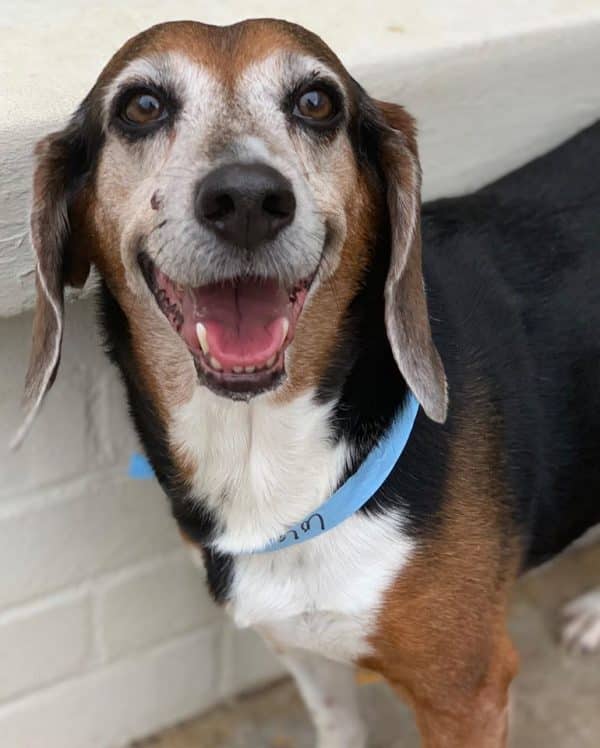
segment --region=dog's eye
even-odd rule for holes
[[[338,111],[331,96],[326,92],[320,89],[311,89],[302,93],[297,99],[294,110],[294,115],[302,119],[312,121],[316,123],[325,124],[332,120],[338,112]]]
[[[166,113],[165,106],[155,94],[148,92],[138,92],[129,98],[122,109],[121,117],[129,124],[142,126],[160,121],[165,117]]]

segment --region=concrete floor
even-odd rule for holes
[[[521,580],[515,595],[510,627],[522,658],[521,672],[515,684],[511,744],[512,748],[600,748],[600,654],[583,656],[566,652],[558,643],[560,618],[557,612],[566,601],[600,583],[600,545],[570,552],[559,560]],[[185,724],[138,744],[137,748],[278,748],[314,748],[313,731],[292,683],[286,679],[258,693],[245,696]],[[371,731],[370,748],[418,748],[419,740],[409,710],[382,684],[372,684],[361,688],[363,709]]]

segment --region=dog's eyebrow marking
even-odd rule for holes
[[[143,84],[150,84],[167,89],[174,89],[183,95],[183,105],[191,99],[197,100],[198,94],[205,93],[212,97],[223,93],[223,87],[219,80],[203,65],[178,52],[168,52],[137,58],[128,63],[110,83],[107,87],[103,99],[104,107],[105,125],[107,124],[112,102],[122,88],[128,85]]]
[[[168,89],[174,89],[182,94],[184,108],[192,100],[201,109],[200,99],[204,98],[207,106],[214,105],[217,96],[222,102],[227,98],[226,87],[223,81],[205,66],[180,52],[166,52],[159,54],[153,54],[137,58],[129,62],[108,85],[103,98],[104,108],[104,125],[108,125],[112,102],[124,86],[145,83]],[[346,87],[340,77],[332,68],[313,56],[284,49],[275,52],[262,59],[250,62],[238,75],[234,85],[236,97],[248,99],[253,93],[263,95],[267,93],[278,98],[290,88],[312,78],[326,78],[346,93]]]
[[[161,66],[146,58],[138,58],[129,63],[111,82],[107,88],[103,100],[105,114],[110,111],[111,103],[118,94],[121,88],[127,84],[139,83],[143,81],[149,83],[161,84],[164,71],[161,70]]]
[[[255,90],[259,85],[262,89],[269,83],[272,91],[300,84],[311,79],[315,80],[324,79],[333,83],[347,95],[346,87],[337,73],[330,67],[320,60],[312,56],[287,50],[279,50],[260,60],[250,63],[240,74],[236,86],[238,92]]]

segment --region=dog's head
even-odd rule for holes
[[[188,22],[161,24],[133,38],[113,57],[67,127],[38,143],[31,228],[37,260],[38,295],[31,360],[26,382],[26,401],[32,417],[53,380],[60,356],[64,285],[82,285],[94,264],[127,317],[136,358],[161,403],[199,383],[227,398],[246,399],[274,390],[279,398],[317,383],[347,311],[373,260],[376,233],[386,224],[385,326],[393,356],[405,380],[432,420],[443,421],[448,407],[444,371],[431,337],[421,266],[420,227],[420,172],[412,118],[400,107],[370,99],[320,38],[299,27],[279,21],[255,20],[223,28]]]

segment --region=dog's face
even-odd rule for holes
[[[223,396],[247,398],[281,385],[286,365],[286,349],[293,343],[299,320],[313,283],[322,283],[335,271],[347,233],[347,213],[358,198],[353,193],[358,177],[347,127],[352,102],[347,77],[338,73],[339,66],[320,59],[288,31],[267,25],[259,30],[251,26],[233,33],[199,27],[191,43],[175,35],[163,51],[149,45],[124,64],[105,89],[102,100],[105,140],[97,171],[96,210],[104,224],[110,223],[119,242],[119,258],[130,291],[141,297],[150,289],[159,307],[192,356],[201,381]]]
[[[27,394],[34,412],[57,369],[62,323],[63,285],[83,283],[91,263],[96,265],[128,319],[138,364],[150,372],[146,385],[168,409],[168,394],[202,384],[224,397],[244,400],[273,390],[280,398],[318,383],[347,310],[373,260],[373,245],[379,224],[389,222],[390,259],[385,286],[385,322],[390,344],[401,372],[431,418],[443,420],[447,405],[442,365],[431,340],[421,273],[419,214],[420,177],[412,121],[402,108],[370,100],[321,40],[301,28],[278,21],[252,21],[220,29],[190,22],[158,25],[131,40],[113,57],[68,127],[39,143],[31,235],[38,258],[38,302]]]

